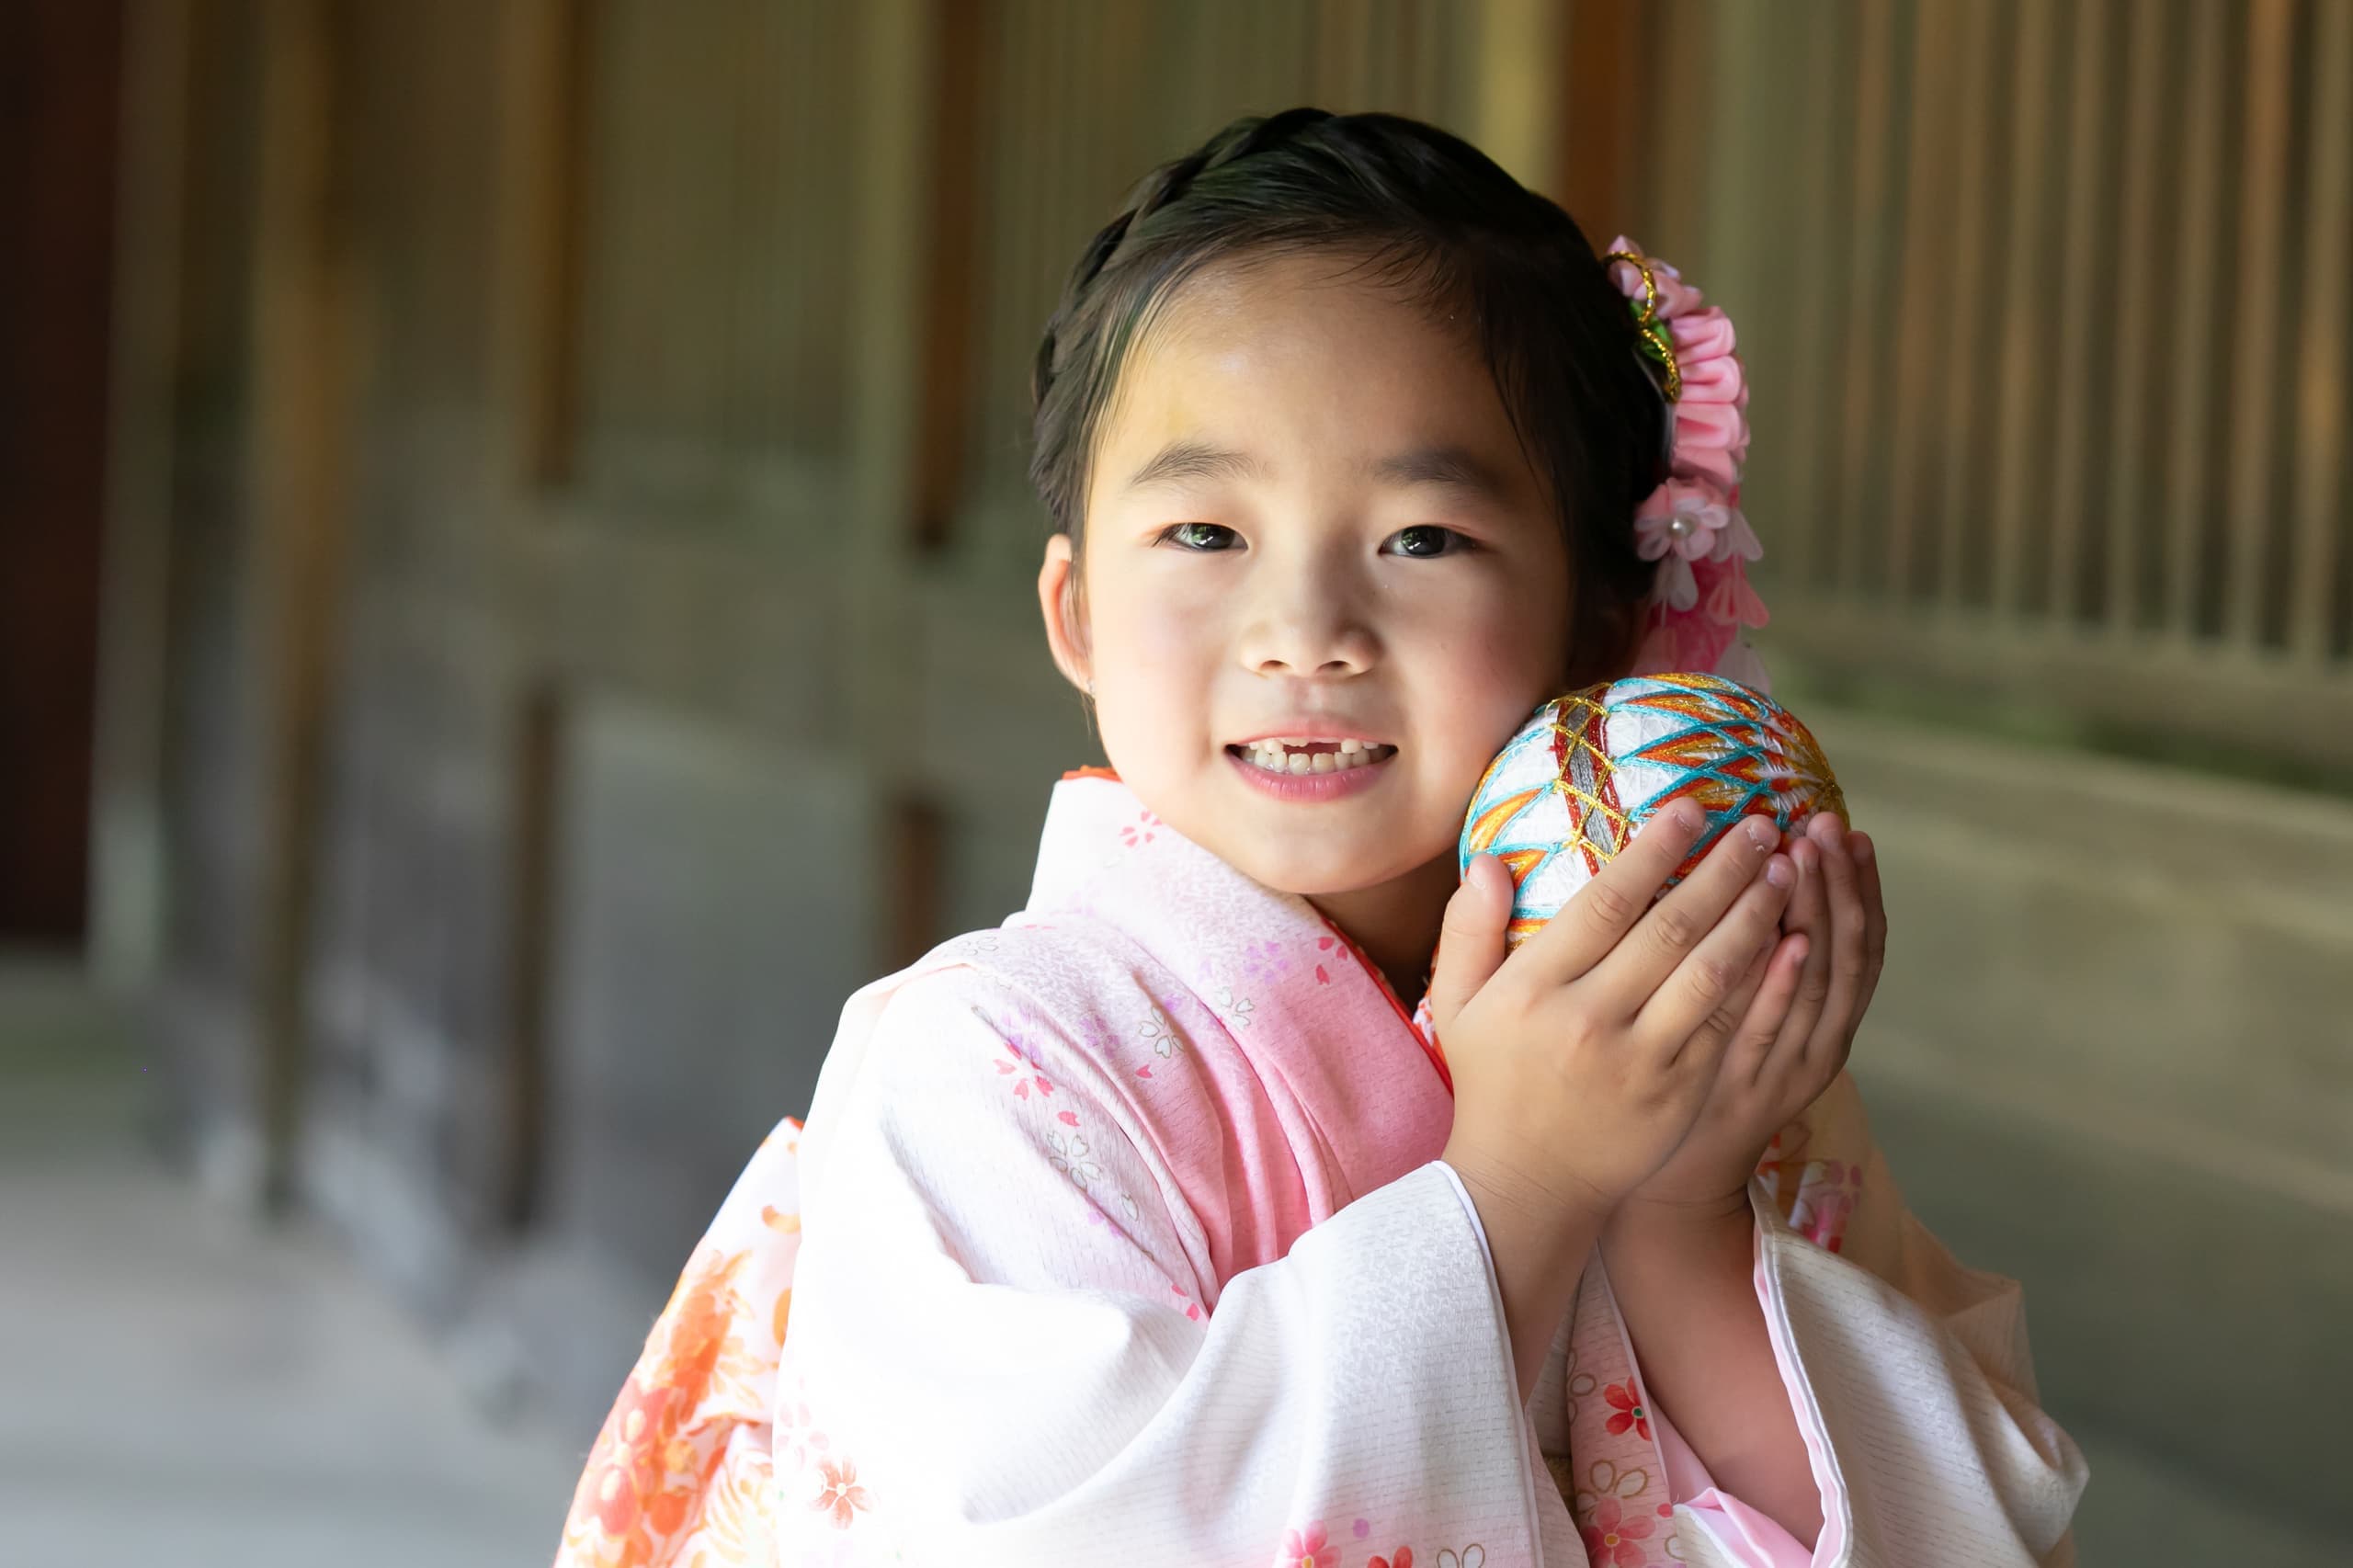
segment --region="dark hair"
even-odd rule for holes
[[[1521,443],[1554,495],[1571,561],[1574,642],[1564,680],[1577,686],[1623,675],[1655,568],[1637,556],[1632,512],[1664,475],[1666,411],[1660,390],[1638,357],[1632,314],[1583,233],[1559,205],[1522,186],[1470,143],[1427,124],[1387,113],[1341,115],[1303,108],[1234,121],[1194,152],[1152,170],[1078,258],[1037,351],[1032,376],[1034,441],[1029,473],[1058,529],[1078,539],[1097,429],[1133,342],[1185,281],[1213,263],[1247,256],[1325,250],[1361,254],[1382,279],[1407,287],[1433,309],[1467,320]]]

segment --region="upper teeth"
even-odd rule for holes
[[[1248,743],[1242,748],[1252,762],[1271,770],[1295,774],[1325,773],[1365,766],[1379,760],[1391,748],[1350,737],[1329,742],[1322,738],[1282,736]]]

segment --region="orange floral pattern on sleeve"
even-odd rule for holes
[[[791,1268],[799,1237],[792,1165],[800,1124],[790,1119],[764,1146],[685,1270],[601,1428],[573,1499],[555,1568],[749,1568],[774,1557],[768,1511],[773,1471],[769,1414],[790,1301]]]

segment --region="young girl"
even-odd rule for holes
[[[1457,877],[1456,835],[1483,767],[1540,699],[1640,667],[1753,669],[1732,623],[1759,620],[1738,568],[1755,548],[1730,501],[1746,433],[1728,327],[1663,265],[1598,258],[1569,218],[1457,139],[1404,119],[1301,110],[1240,122],[1149,176],[1081,257],[1036,358],[1036,480],[1054,520],[1039,590],[1051,656],[1092,704],[1111,770],[1081,768],[1053,790],[1029,906],[851,998],[804,1126],[788,1120],[752,1160],[656,1326],[584,1474],[559,1562],[608,1564],[1097,1562],[1374,1568],[1643,1563],[1988,1565],[2066,1562],[2082,1460],[2037,1405],[2016,1286],[1960,1267],[1904,1209],[1841,1066],[1879,972],[1885,927],[1869,840],[1824,814],[1790,838],[1752,819],[1659,898],[1703,827],[1665,810],[1545,930],[1505,959],[1510,877],[1490,858]],[[1662,331],[1642,334],[1628,298],[1647,293]]]

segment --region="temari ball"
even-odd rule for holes
[[[1709,813],[1706,828],[1666,887],[1688,876],[1729,827],[1748,814],[1769,817],[1785,832],[1795,831],[1819,811],[1847,818],[1847,805],[1826,760],[1807,726],[1768,697],[1722,676],[1677,673],[1628,677],[1549,700],[1540,706],[1488,767],[1469,808],[1460,843],[1461,869],[1480,854],[1495,854],[1510,871],[1518,891],[1506,944],[1515,948],[1544,925],[1624,846],[1650,816],[1679,798],[1696,798]]]

